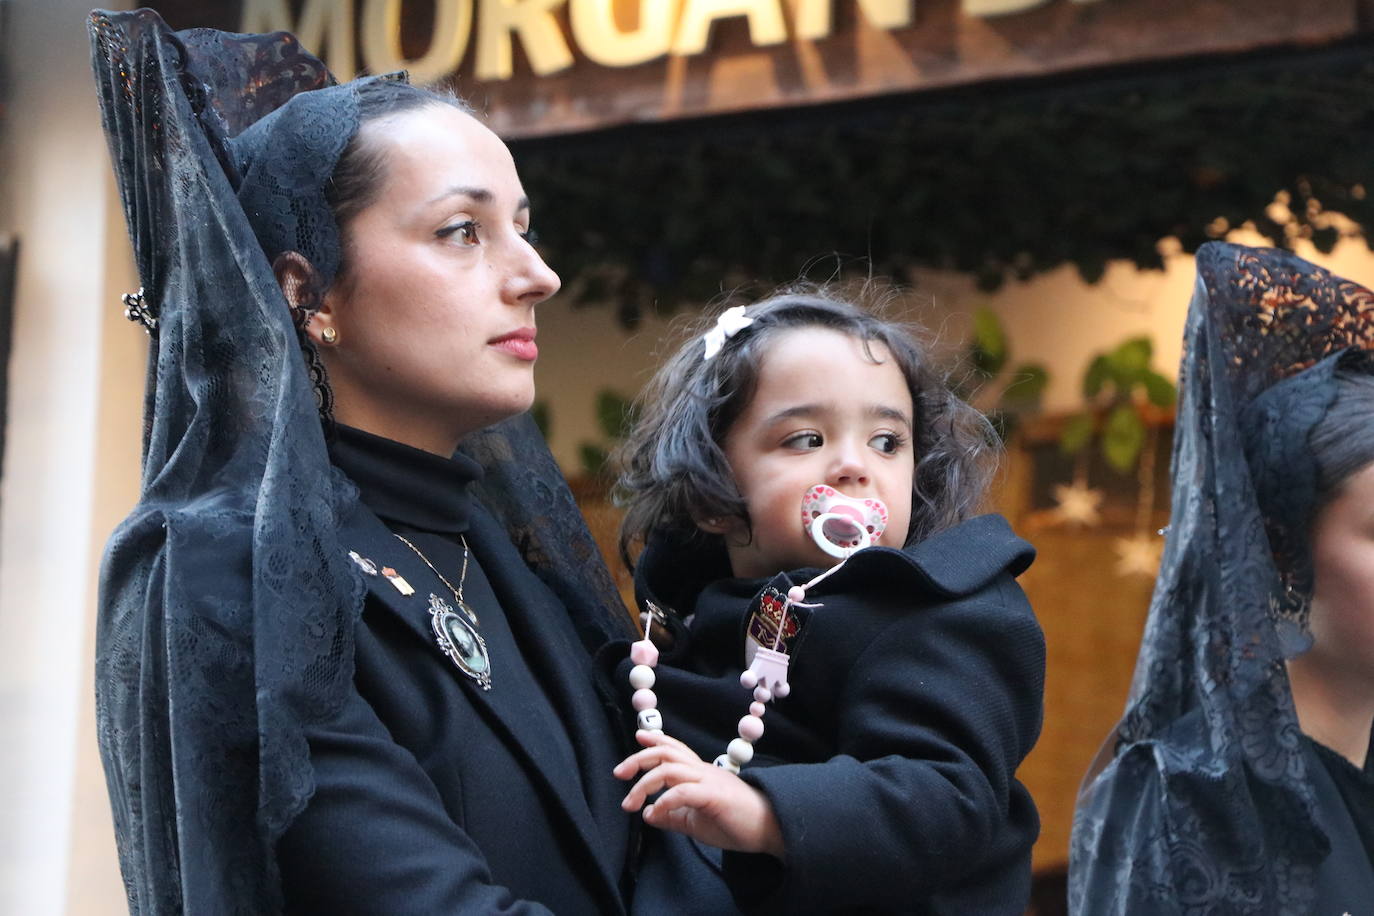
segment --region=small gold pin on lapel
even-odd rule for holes
[[[407,580],[398,573],[392,567],[382,567],[381,573],[397,590],[403,596],[410,596],[415,594],[415,589],[409,584]]]

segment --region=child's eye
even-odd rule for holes
[[[899,434],[888,432],[876,435],[869,442],[870,446],[886,454],[893,454],[900,450],[905,443],[905,438]]]
[[[440,238],[456,237],[458,242],[464,246],[473,246],[479,244],[480,240],[478,234],[481,224],[474,220],[467,220],[446,226],[438,230],[435,234]]]
[[[786,439],[783,444],[790,448],[802,450],[820,448],[824,443],[823,437],[819,433],[813,432],[802,432],[793,435]]]

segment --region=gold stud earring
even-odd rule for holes
[[[323,328],[320,335],[323,343],[330,345],[336,344],[338,338],[338,333],[336,329],[331,326]]]

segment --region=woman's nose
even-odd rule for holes
[[[503,286],[505,297],[509,303],[533,306],[553,296],[562,286],[558,276],[543,260],[536,250],[525,239],[521,238],[517,242],[509,274]]]

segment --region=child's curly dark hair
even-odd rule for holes
[[[625,510],[620,532],[620,553],[628,567],[631,547],[656,532],[668,532],[680,538],[713,537],[698,530],[697,522],[707,518],[739,518],[749,525],[747,510],[721,446],[726,435],[754,393],[764,353],[773,337],[782,331],[811,327],[838,330],[865,342],[882,342],[906,378],[915,410],[913,437],[916,458],[908,545],[965,520],[977,511],[995,467],[1000,445],[987,419],[953,392],[910,327],[884,319],[822,288],[782,291],[747,307],[752,324],[730,338],[713,358],[704,361],[702,334],[715,325],[715,315],[703,320],[680,349],[658,371],[636,401],[636,422],[615,456],[620,470],[615,496]]]

